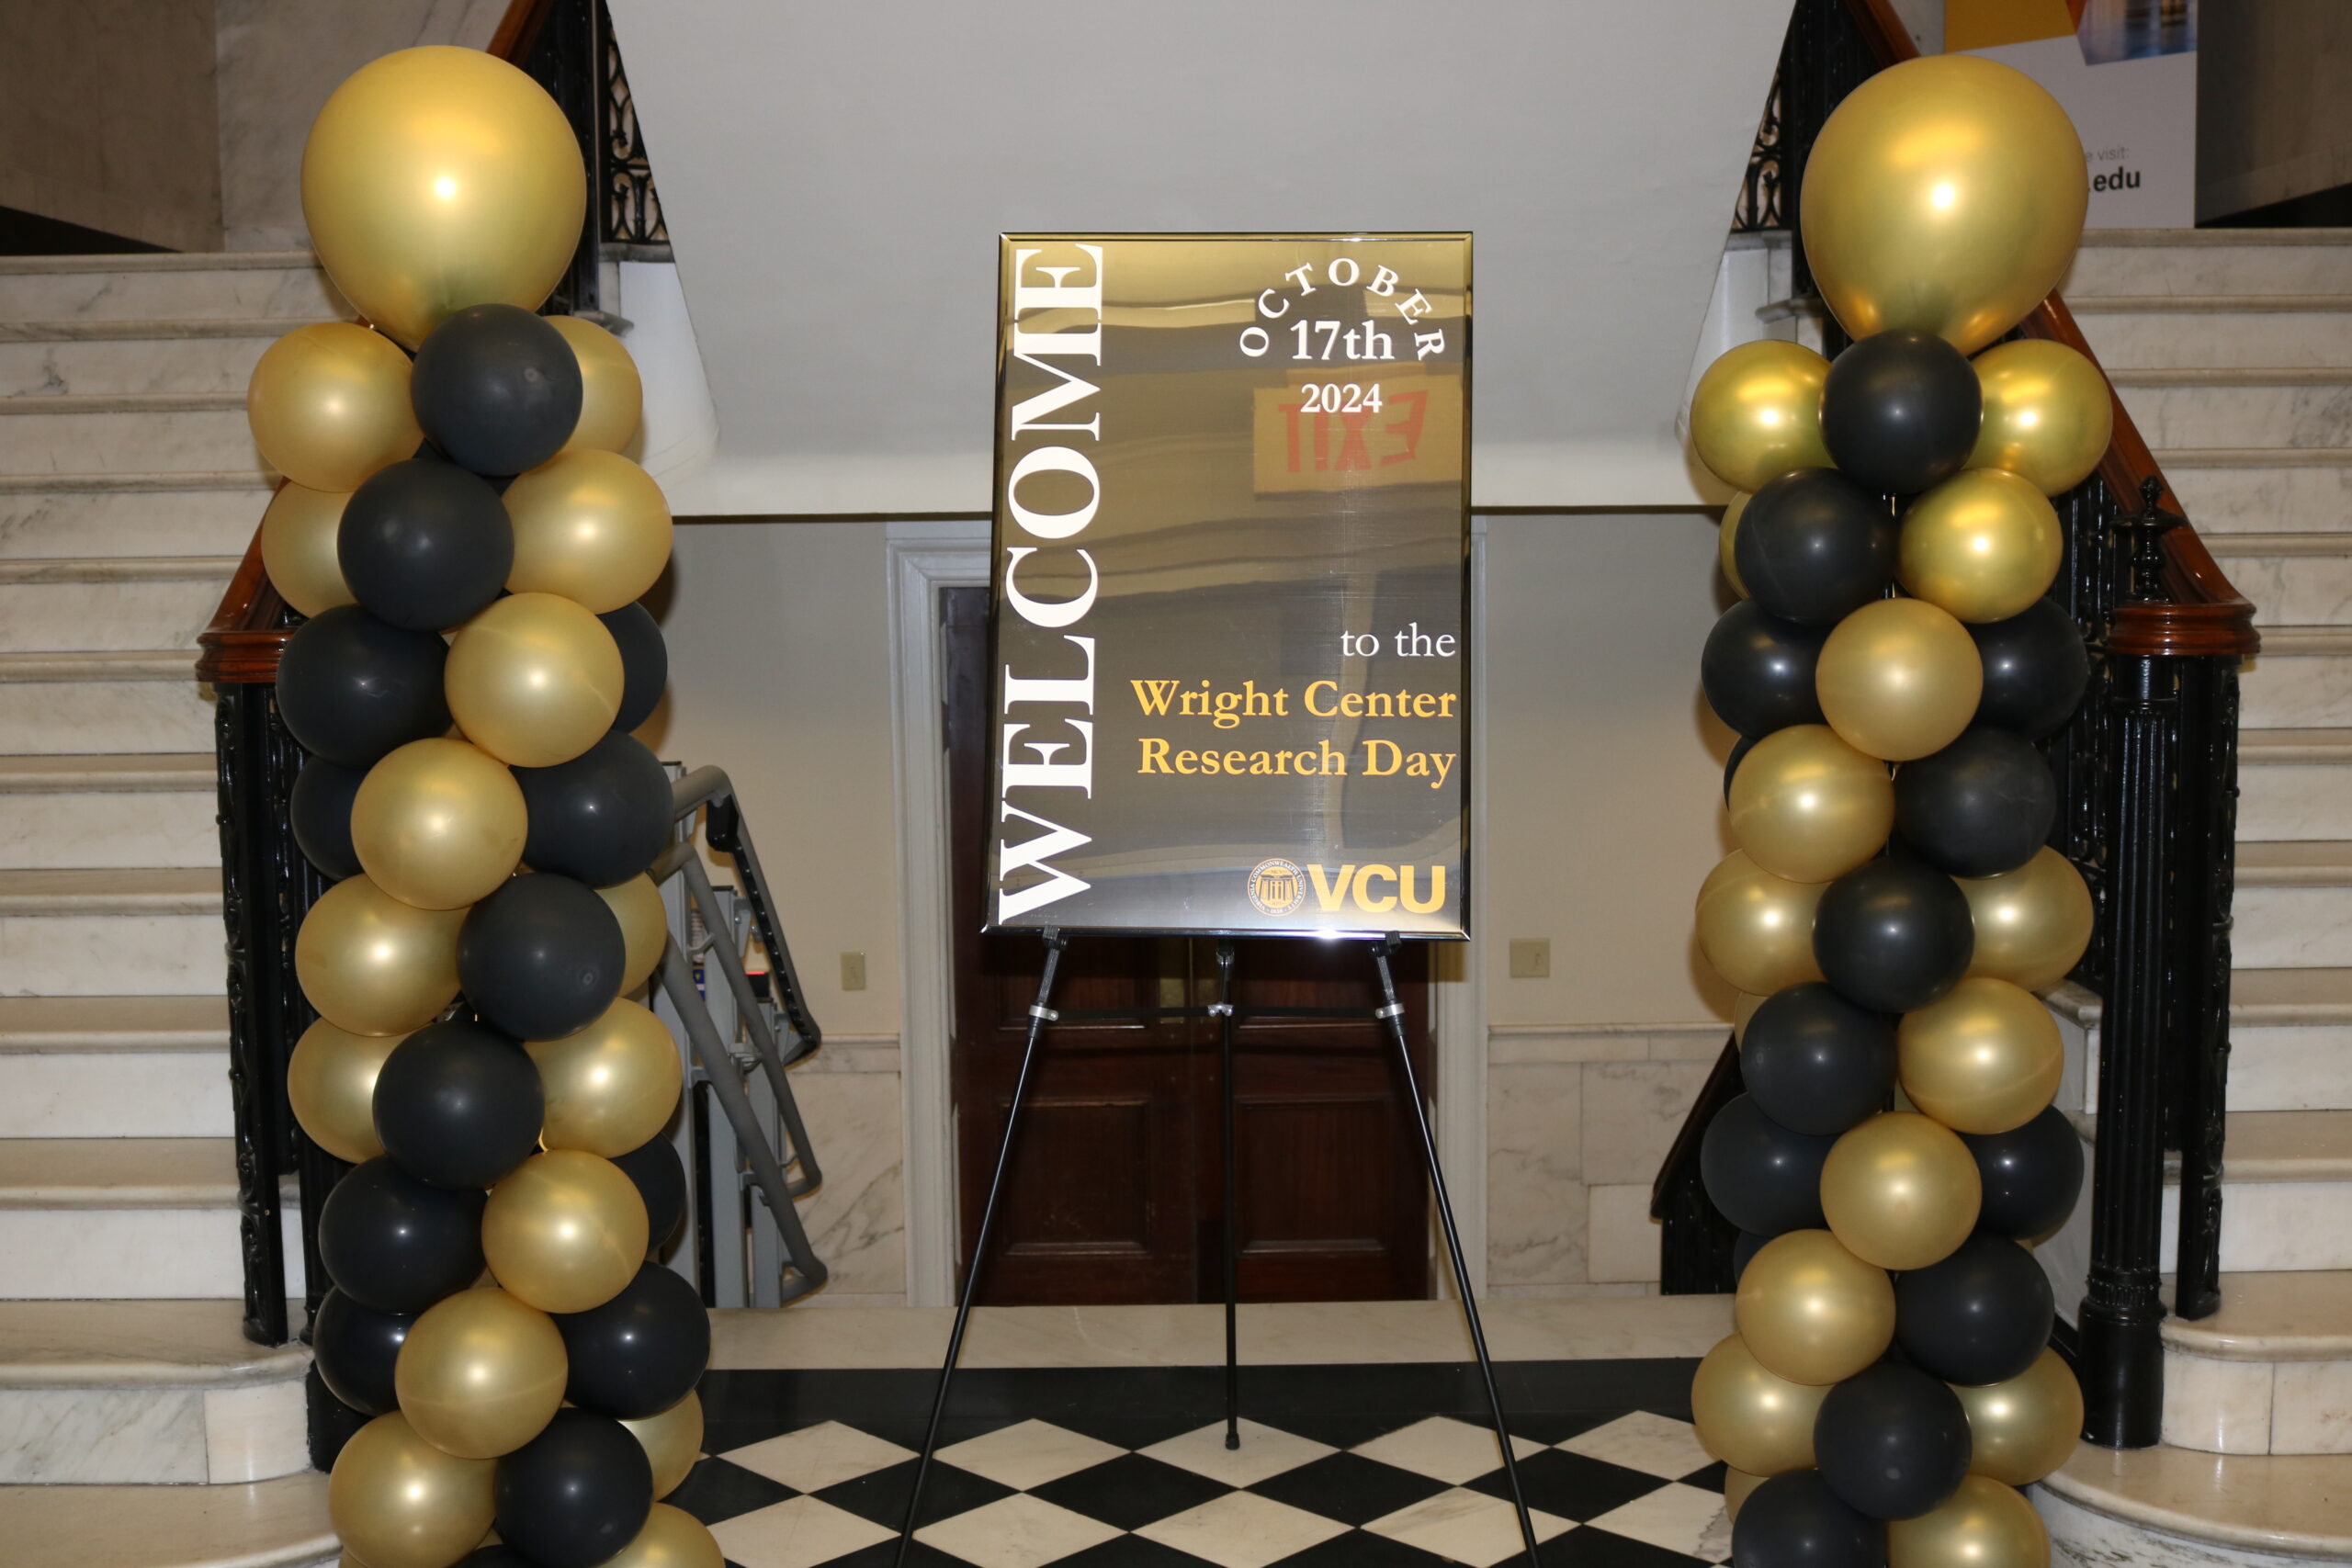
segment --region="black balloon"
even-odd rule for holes
[[[1742,1038],[1739,1059],[1742,1081],[1761,1110],[1775,1122],[1796,1132],[1833,1137],[1885,1107],[1897,1073],[1894,1020],[1853,1005],[1828,985],[1814,982],[1788,987],[1765,999],[1751,1015]]]
[[[2056,786],[2047,762],[2032,743],[2011,730],[1979,724],[1973,727],[1942,750],[1901,765],[1895,775],[1896,831],[1920,857],[1956,877],[1982,878],[2018,870],[2046,842],[2057,814]]]
[[[537,1438],[498,1461],[494,1482],[496,1529],[503,1543],[515,1548],[536,1568],[590,1568],[615,1556],[643,1528],[653,1500],[650,1463],[634,1434],[611,1417],[582,1409],[560,1409]]]
[[[1885,1562],[1886,1535],[1883,1522],[1862,1515],[1838,1497],[1816,1470],[1791,1471],[1766,1479],[1749,1492],[1732,1525],[1732,1560],[1738,1568],[1879,1568]]]
[[[645,1418],[671,1407],[693,1390],[708,1363],[710,1348],[708,1314],[695,1288],[681,1275],[649,1262],[620,1292],[605,1303],[582,1313],[555,1315],[554,1321],[564,1339],[570,1369],[566,1394],[576,1405],[626,1420]]]
[[[1973,923],[1965,897],[1950,876],[1919,860],[1889,857],[1869,862],[1833,883],[1824,891],[1816,909],[1814,936],[1815,956],[1829,984],[1856,1005],[1885,1014],[1913,1011],[1942,997],[1963,976],[1973,952]]]
[[[649,1255],[659,1254],[684,1218],[687,1192],[684,1164],[665,1133],[613,1161],[636,1185],[645,1203],[649,1219]]]
[[[624,668],[624,687],[620,708],[612,728],[628,733],[645,722],[658,705],[666,685],[668,662],[665,644],[656,621],[641,604],[632,604],[597,616],[613,637],[620,652]]]
[[[361,872],[351,835],[351,809],[365,772],[334,763],[318,756],[306,760],[289,794],[288,816],[291,830],[300,851],[322,874],[335,881],[357,874]]]
[[[668,841],[673,818],[671,785],[662,763],[642,742],[616,730],[571,761],[548,767],[514,769],[527,808],[528,831],[523,859],[537,871],[569,876],[600,888],[643,874]]]
[[[485,1266],[479,1231],[487,1196],[481,1191],[435,1188],[406,1175],[389,1157],[380,1156],[356,1167],[338,1181],[321,1208],[318,1233],[320,1252],[331,1280],[356,1303],[379,1312],[415,1314],[474,1282]]]
[[[1824,721],[1815,685],[1815,666],[1829,628],[1800,626],[1770,614],[1751,601],[1744,601],[1724,613],[1711,631],[1702,653],[1702,687],[1709,705],[1724,723],[1743,736],[1757,737],[1792,725]]]
[[[1735,1287],[1756,1255],[1772,1237],[1741,1230],[1735,1240],[1732,1259]]]
[[[1837,467],[1865,486],[1899,494],[1916,493],[1960,472],[1973,451],[1982,420],[1982,388],[1974,367],[1962,353],[1938,335],[1912,331],[1890,331],[1858,340],[1831,363],[1822,395],[1820,416],[1823,440]],[[1740,526],[1743,540],[1749,522],[1744,513]]]
[[[1752,1096],[1744,1094],[1729,1101],[1709,1123],[1702,1144],[1701,1168],[1704,1190],[1718,1211],[1741,1230],[1770,1237],[1792,1230],[1823,1227],[1826,1224],[1819,1194],[1819,1175],[1834,1139],[1794,1132],[1768,1118]]]
[[[413,369],[412,396],[416,416],[428,439],[457,464],[481,475],[513,475],[544,463],[560,450],[578,422],[582,401],[582,380],[577,358],[560,332],[541,317],[514,305],[483,304],[458,310],[437,326],[418,347]]]
[[[1896,1284],[1896,1337],[1914,1364],[1948,1382],[1976,1385],[2005,1381],[2026,1371],[2048,1344],[2055,1314],[2051,1282],[2030,1253],[2018,1242],[1979,1231],[1939,1262],[1902,1275]]]
[[[1972,1443],[1964,1408],[1947,1384],[1914,1366],[1881,1361],[1830,1389],[1815,1421],[1814,1445],[1820,1473],[1842,1502],[1873,1518],[1893,1520],[1915,1517],[1934,1508],[1956,1489],[1970,1467]]]
[[[448,648],[437,634],[390,626],[355,604],[329,608],[294,630],[283,649],[277,676],[276,699],[289,733],[306,750],[344,766],[363,771],[401,744],[445,734],[452,721],[443,693],[443,670]]]
[[[1832,468],[1807,468],[1782,475],[1758,488],[1741,514],[1734,542],[1737,570],[1751,601],[1772,615],[1804,625],[1829,626],[1882,594],[1894,572],[1898,527],[1883,499]]]
[[[387,1154],[407,1174],[438,1188],[487,1189],[537,1150],[545,1104],[537,1068],[514,1040],[481,1024],[449,1021],[420,1029],[394,1048],[380,1068],[373,1096],[373,1124]]]
[[[2019,1240],[2039,1238],[2057,1229],[2073,1211],[2083,1183],[2086,1161],[2081,1138],[2064,1112],[2052,1105],[2018,1128],[1995,1134],[1961,1134],[1974,1158],[1982,1181],[1983,1194],[1978,1224],[1981,1230]]]
[[[339,1288],[328,1291],[312,1315],[311,1337],[314,1363],[330,1393],[345,1404],[371,1416],[388,1413],[398,1405],[394,1382],[395,1362],[417,1314],[382,1313],[360,1304]]]
[[[487,1022],[518,1040],[548,1040],[574,1032],[596,1020],[617,996],[625,963],[625,942],[616,919],[598,893],[577,880],[547,872],[514,877],[469,909],[459,930],[457,956],[460,987]]]
[[[2030,739],[2041,739],[2064,726],[2079,705],[2089,681],[2089,660],[2081,632],[2065,607],[2046,597],[2011,619],[1967,626],[1979,651],[1984,679],[1975,722],[2001,727]]]
[[[346,502],[337,531],[337,556],[345,581],[359,604],[382,621],[412,629],[436,631],[462,623],[488,606],[502,592],[514,562],[514,536],[503,502],[487,483],[464,468],[436,459],[420,458],[392,464],[366,479]]]

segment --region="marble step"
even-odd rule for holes
[[[243,1287],[233,1139],[223,1138],[0,1138],[0,1299],[243,1299]],[[281,1216],[288,1258],[300,1258],[300,1233],[289,1185]]]
[[[2231,1111],[2224,1135],[2221,1266],[2225,1273],[2352,1270],[2352,1111]],[[2173,1271],[2177,1236],[2177,1172],[2169,1159],[2163,1205],[2161,1269]]]
[[[112,650],[68,653],[0,652],[0,734],[11,753],[36,755],[191,753],[214,748],[214,707],[209,690],[195,682],[193,657],[186,650]]]
[[[0,258],[0,321],[252,319],[349,319],[353,314],[308,251],[243,252]]]
[[[19,997],[200,996],[219,988],[224,980],[224,937],[219,870],[187,868],[123,868],[118,869],[0,871],[0,989]]]
[[[2352,968],[2235,969],[2231,976],[2229,1107],[2239,1111],[2352,1111]],[[2100,998],[2070,984],[2052,993],[2050,1000],[2069,1030],[2069,1047],[2077,1059],[2069,1071],[2062,1105],[2072,1112],[2096,1110]]]
[[[2352,442],[2352,367],[2110,368],[2109,378],[2150,446],[2332,447]]]
[[[2352,531],[2284,534],[2238,533],[2217,535],[2207,546],[2242,594],[2256,604],[2258,621],[2267,625],[2352,625]]]
[[[2239,732],[2238,840],[2352,839],[2352,729],[2249,729]]]
[[[2199,534],[2343,531],[2352,528],[2352,447],[2232,447],[2201,446],[2158,450],[2154,455]]]
[[[2067,294],[2064,299],[2101,364],[2109,368],[2285,366],[2310,367],[2352,365],[2352,294],[2107,296]]]
[[[340,1548],[327,1517],[327,1475],[308,1472],[263,1482],[224,1486],[19,1486],[0,1488],[0,1521],[6,1521],[14,1568],[333,1568]]]
[[[0,1137],[220,1137],[233,1133],[226,999],[221,997],[0,997]]]
[[[241,556],[258,526],[275,484],[269,476],[249,470],[179,473],[0,474],[0,560],[209,555]]]
[[[233,556],[105,558],[54,560],[0,560],[0,651],[114,650],[128,648],[195,648],[198,633],[211,620],[239,561]]]
[[[2101,230],[2086,232],[2074,263],[2057,290],[2070,301],[2075,297],[2352,293],[2352,231],[2318,229],[2230,230]]]
[[[2199,1321],[2167,1316],[2162,1329],[2165,1353],[2164,1438],[2177,1446],[2215,1453],[2352,1453],[2352,1271],[2233,1273],[2223,1277],[2220,1310]]]
[[[2352,728],[2352,627],[2324,626],[2264,626],[2261,650],[2241,677],[2241,725],[2248,728]]]
[[[2253,968],[2352,967],[2352,840],[2294,840],[2241,843],[2237,850],[2233,944],[2234,961]]]
[[[212,471],[249,467],[258,475],[263,467],[247,422],[243,391],[0,397],[0,468],[12,473]]]
[[[302,1381],[311,1358],[300,1344],[265,1348],[243,1336],[241,1301],[17,1301],[0,1303],[0,1484],[231,1484],[272,1479],[308,1469]]]
[[[103,996],[72,997],[0,996],[0,1056],[18,1053],[78,1053],[85,1059],[115,1053],[140,1055],[225,1053],[230,1043],[227,998],[215,993],[183,996]]]
[[[2110,1450],[2081,1443],[2066,1464],[2030,1492],[2052,1536],[2053,1562],[2070,1568],[2293,1568],[2312,1562],[2352,1562],[2352,1455],[2253,1455],[2223,1457],[2167,1444],[2143,1450]]]
[[[216,764],[211,753],[102,756],[70,755],[0,757],[0,869],[209,866],[219,864]]]
[[[309,322],[303,320],[232,319],[162,321],[99,320],[0,322],[0,396],[215,391],[242,393],[259,357],[277,338]]]

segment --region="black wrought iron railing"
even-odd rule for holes
[[[2177,1280],[2172,1310],[2185,1317],[2207,1316],[2220,1305],[2221,1167],[2226,1100],[2239,664],[2259,648],[2251,608],[2213,562],[2120,400],[2110,446],[2096,474],[2056,502],[2068,538],[2056,593],[2082,627],[2093,661],[2093,683],[2074,720],[2047,746],[2062,804],[2051,842],[2080,870],[2096,901],[2095,937],[2071,977],[2100,997],[2098,1126],[2090,1184],[2090,1261],[2073,1347],[2086,1402],[2086,1438],[2110,1447],[2146,1447],[2159,1440],[2162,1405],[2161,1203],[2167,1151],[2180,1155]],[[1827,114],[1867,76],[1917,51],[1886,0],[1797,0],[1772,95],[1735,209],[1735,230],[1790,230],[1793,293],[1812,294],[1799,229],[1804,160]],[[1667,1292],[1729,1291],[1734,1231],[1706,1200],[1697,1157],[1706,1124],[1740,1089],[1736,1045],[1728,1043],[1654,1183],[1652,1213],[1662,1224],[1661,1280]],[[2017,333],[2063,343],[2096,359],[2063,300],[2052,294]],[[1834,355],[1849,341],[1824,310],[1825,351]]]

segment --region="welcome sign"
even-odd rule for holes
[[[1464,935],[1468,750],[1466,575],[1471,268],[1468,235],[1370,236],[1005,236],[1001,250],[994,531],[990,927],[1210,933]]]

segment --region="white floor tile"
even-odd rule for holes
[[[940,1450],[938,1459],[1006,1486],[1025,1491],[1119,1457],[1124,1450],[1041,1420],[1032,1419]]]
[[[709,1528],[726,1559],[745,1568],[808,1568],[892,1538],[894,1531],[812,1497],[802,1496],[730,1518]]]
[[[1691,1424],[1644,1412],[1634,1412],[1556,1445],[1563,1450],[1671,1481],[1704,1468],[1713,1461],[1699,1442]]]
[[[1135,1534],[1227,1568],[1262,1568],[1346,1532],[1346,1525],[1253,1494],[1238,1491],[1137,1529]]]
[[[1591,1528],[1603,1529],[1712,1562],[1729,1556],[1729,1525],[1724,1515],[1723,1495],[1677,1483],[1634,1500],[1586,1522]]]
[[[918,1540],[983,1568],[1036,1568],[1114,1538],[1123,1533],[1114,1528],[1026,1494],[1019,1494],[919,1529]]]
[[[1225,1428],[1221,1422],[1140,1450],[1147,1456],[1236,1487],[1249,1486],[1335,1452],[1331,1447],[1244,1419],[1239,1423],[1240,1449],[1230,1451],[1224,1447]]]
[[[728,1461],[804,1492],[812,1492],[870,1473],[917,1457],[913,1451],[837,1422],[828,1422],[726,1452],[720,1456]]]
[[[1375,1461],[1457,1485],[1501,1468],[1500,1450],[1491,1428],[1444,1416],[1432,1416],[1354,1448],[1352,1451]],[[1514,1456],[1522,1459],[1543,1450],[1543,1445],[1514,1436]]]
[[[1507,1501],[1457,1487],[1366,1524],[1363,1529],[1476,1568],[1489,1568],[1524,1551],[1514,1509]],[[1575,1527],[1572,1522],[1539,1510],[1530,1510],[1539,1542],[1550,1540]]]

